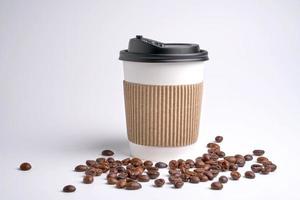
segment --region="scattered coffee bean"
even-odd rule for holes
[[[215,182],[211,183],[211,189],[214,190],[221,190],[223,187],[222,183],[218,182]]]
[[[262,171],[263,166],[259,164],[253,164],[252,166],[251,164],[251,169],[254,173],[258,173]]]
[[[200,178],[197,176],[191,176],[190,179],[190,181],[188,182],[193,183],[199,183],[200,182]]]
[[[246,161],[250,161],[253,160],[253,156],[249,154],[248,154],[244,156],[244,158]]]
[[[143,174],[137,176],[137,180],[140,182],[148,182],[150,179],[148,175],[141,175]]]
[[[184,183],[183,181],[177,181],[174,183],[174,187],[178,189],[179,188],[183,188],[181,187],[185,184]]]
[[[114,152],[110,150],[103,150],[102,153],[103,156],[113,156],[114,154]]]
[[[117,181],[116,186],[118,188],[125,188],[127,183],[126,180],[127,179],[121,179]]]
[[[144,164],[145,168],[147,168],[153,166],[153,162],[149,160],[145,161]]]
[[[141,188],[142,188],[141,184],[135,181],[131,181],[133,182],[127,182],[126,185],[126,189],[129,190],[137,190]]]
[[[254,150],[253,153],[255,156],[261,156],[266,152],[263,150]]]
[[[273,164],[270,164],[266,165],[270,168],[271,172],[274,172],[277,168],[277,166],[276,165],[272,163]]]
[[[223,141],[223,137],[221,136],[217,136],[216,135],[215,140],[217,143],[221,143]]]
[[[159,177],[160,173],[157,171],[148,171],[147,174],[148,175],[150,179],[155,179]]]
[[[74,171],[79,172],[84,172],[89,168],[85,165],[79,165],[75,167]]]
[[[262,164],[265,163],[269,162],[268,158],[262,156],[257,158],[257,162]]]
[[[219,178],[219,182],[225,184],[223,183],[227,183],[228,182],[228,178],[225,176],[220,176]]]
[[[154,182],[155,186],[157,187],[161,187],[165,184],[165,180],[161,178],[160,179],[156,179]]]
[[[230,175],[231,175],[232,180],[238,180],[241,176],[241,174],[240,173],[236,171],[232,171]]]
[[[249,179],[254,179],[255,177],[255,173],[252,171],[246,171],[245,173],[245,177]]]
[[[117,183],[119,181],[117,179],[113,177],[109,177],[108,179],[107,177],[107,183],[111,185],[113,185]]]
[[[97,165],[98,163],[94,160],[86,160],[86,165],[91,167]]]
[[[76,191],[76,187],[72,185],[66,185],[65,187],[64,185],[63,192],[69,193],[72,192],[74,192]]]
[[[157,162],[155,165],[155,167],[160,168],[166,168],[168,165],[166,163],[162,162]]]
[[[87,175],[83,177],[83,183],[87,184],[91,184],[94,180],[93,176],[89,175]]]
[[[272,169],[268,166],[264,166],[261,171],[261,174],[266,175],[270,173]]]
[[[32,168],[30,163],[26,162],[25,162],[21,164],[19,168],[21,171],[27,171],[31,169]]]

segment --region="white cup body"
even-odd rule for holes
[[[124,76],[124,80],[132,83],[136,83],[148,85],[182,85],[202,83],[203,81],[203,74],[204,66],[202,61],[192,62],[161,63],[157,63],[135,62],[124,61],[123,64]],[[130,152],[132,156],[141,158],[142,159],[149,159],[155,161],[167,161],[171,159],[176,159],[182,157],[189,157],[192,153],[195,148],[194,144],[186,146],[180,147],[164,147],[148,146],[136,144],[129,141]]]

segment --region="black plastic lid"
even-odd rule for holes
[[[129,44],[128,50],[124,50],[120,51],[120,60],[137,62],[176,62],[199,61],[204,61],[208,60],[208,51],[200,49],[198,44],[174,43],[164,43],[149,39],[143,37],[143,36],[138,35],[134,38],[130,39]]]

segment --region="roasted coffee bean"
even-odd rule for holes
[[[94,180],[93,176],[89,175],[87,175],[83,177],[83,183],[87,184],[91,184]]]
[[[159,177],[160,173],[157,171],[148,171],[147,174],[148,175],[150,179],[155,179]]]
[[[202,157],[201,159],[197,159],[195,163],[195,167],[198,168],[200,168],[204,166],[206,164],[202,161]]]
[[[207,177],[209,180],[213,180],[214,176],[210,171],[206,171],[203,173],[206,177],[207,175]]]
[[[118,173],[118,170],[115,168],[110,168],[109,171],[109,173]]]
[[[166,168],[168,165],[166,163],[162,162],[157,162],[155,165],[155,167],[160,168]]]
[[[76,191],[76,187],[72,185],[66,185],[65,187],[64,185],[63,192],[69,193],[72,192],[74,192]]]
[[[177,181],[174,183],[174,187],[178,189],[179,188],[183,188],[181,187],[185,184],[184,183],[183,181]]]
[[[269,162],[268,158],[262,156],[257,158],[257,163],[261,163],[262,164],[267,162],[268,161]]]
[[[113,185],[117,183],[119,181],[114,177],[109,177],[108,179],[107,177],[107,182],[108,184]]]
[[[126,179],[122,179],[118,180],[116,184],[116,188],[125,188],[126,184],[127,184]]]
[[[223,187],[222,183],[218,182],[215,182],[211,183],[211,189],[214,190],[221,190]]]
[[[178,166],[178,162],[175,160],[171,160],[169,163],[169,168],[172,169],[176,169]]]
[[[118,173],[126,172],[126,169],[123,167],[121,166],[119,166],[116,168]]]
[[[238,180],[241,176],[241,174],[240,173],[236,171],[233,171],[230,173],[232,180]]]
[[[133,182],[127,182],[125,188],[128,190],[137,190],[141,188],[142,188],[141,184],[135,181],[131,181]]]
[[[19,169],[22,171],[27,171],[31,169],[32,168],[30,163],[26,162],[22,163],[19,167]]]
[[[253,153],[255,156],[261,156],[266,152],[263,150],[254,150]]]
[[[102,153],[103,156],[113,156],[114,154],[114,152],[110,150],[103,150]]]
[[[167,172],[171,175],[179,174],[181,172],[175,169],[171,169]]]
[[[169,178],[168,179],[171,184],[173,184],[178,181],[182,181],[181,177],[173,176],[169,176]]]
[[[223,151],[219,151],[218,153],[217,151],[217,155],[220,157],[218,158],[222,158],[225,157],[225,153]]]
[[[215,169],[211,169],[210,171],[213,175],[215,177],[219,174],[219,170]]]
[[[87,170],[89,168],[85,165],[79,165],[75,167],[74,171],[79,172],[83,172]]]
[[[219,149],[220,147],[218,144],[214,143],[208,143],[207,146],[208,148]]]
[[[263,166],[259,164],[253,164],[252,166],[251,164],[251,169],[254,173],[258,173],[262,171]]]
[[[126,158],[121,161],[123,165],[127,166],[130,162],[132,160],[130,158]]]
[[[153,162],[149,160],[145,161],[144,164],[145,168],[147,168],[153,166]]]
[[[237,161],[236,157],[232,156],[227,156],[225,157],[224,158],[224,159],[231,163],[236,163],[236,159]]]
[[[261,174],[267,175],[268,174],[272,171],[271,167],[270,167],[267,165],[268,166],[264,166],[261,171]]]
[[[272,163],[272,164],[265,165],[268,166],[270,168],[271,172],[274,172],[277,168],[277,166],[276,165]]]
[[[237,159],[244,159],[244,156],[240,154],[236,154],[234,157]]]
[[[151,170],[151,172],[156,171],[156,172],[160,169],[154,166],[151,167],[148,167],[147,170],[148,171],[150,172]]]
[[[231,164],[226,160],[219,160],[218,162],[218,166],[220,166],[221,171],[227,171],[229,169],[230,165],[234,165],[235,164]]]
[[[86,160],[86,165],[91,167],[97,165],[98,163],[94,160]]]
[[[217,143],[221,143],[223,141],[223,137],[221,136],[217,136],[216,135],[215,140]]]
[[[235,164],[230,164],[229,167],[229,171],[237,171],[238,170],[238,166]]]
[[[180,174],[180,176],[179,176],[183,182],[188,182],[189,181],[191,176],[186,174]]]
[[[93,168],[89,168],[89,169],[85,171],[86,176],[87,175],[96,176],[100,176],[102,174],[102,170],[101,169]]]
[[[97,163],[102,163],[106,161],[106,159],[102,157],[98,158],[96,160]]]
[[[191,180],[188,182],[193,183],[199,183],[200,182],[200,178],[197,176],[192,176],[188,179]]]
[[[223,183],[227,183],[228,182],[228,178],[225,176],[220,176],[219,178],[219,182],[225,184]]]
[[[210,158],[215,161],[219,159],[219,157],[216,153],[212,153],[211,155],[210,153]]]
[[[148,182],[150,179],[148,175],[145,175],[141,174],[137,176],[137,180],[140,182]]]
[[[107,160],[109,163],[114,163],[115,162],[114,158],[110,157],[108,157]]]
[[[243,158],[238,158],[236,161],[237,166],[240,167],[244,167],[245,163],[245,159]]]
[[[253,160],[253,156],[249,154],[248,154],[244,156],[244,158],[246,161],[250,161]]]
[[[206,175],[202,175],[201,177],[200,175],[200,181],[203,182],[207,182],[209,180],[207,176]]]
[[[210,160],[210,155],[208,154],[203,154],[202,157],[202,161],[204,161],[205,162]]]
[[[245,178],[252,179],[256,178],[255,177],[255,173],[252,171],[246,171],[245,174]]]
[[[161,187],[165,184],[165,180],[161,178],[160,179],[156,179],[154,182],[155,186],[157,187]]]

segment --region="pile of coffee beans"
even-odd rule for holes
[[[257,149],[250,154],[243,155],[239,154],[233,155],[226,155],[224,151],[221,150],[220,144],[223,140],[223,136],[216,136],[214,142],[207,143],[207,152],[194,159],[185,159],[171,160],[167,163],[163,162],[154,163],[149,160],[142,160],[138,158],[126,158],[122,160],[117,160],[113,158],[114,152],[111,150],[102,150],[102,157],[97,158],[94,160],[86,160],[85,164],[80,164],[74,167],[74,171],[84,173],[82,183],[87,184],[92,184],[95,178],[101,176],[105,176],[107,184],[112,185],[116,188],[130,190],[137,190],[142,188],[142,184],[149,182],[156,188],[164,187],[166,183],[177,189],[183,187],[185,183],[197,184],[205,182],[212,181],[209,187],[213,190],[219,190],[223,189],[224,185],[230,181],[238,181],[242,176],[238,169],[245,167],[246,162],[252,161],[256,161],[256,163],[252,164],[249,170],[245,172],[243,178],[251,179],[255,179],[257,174],[261,174],[265,175],[274,172],[277,167],[274,163],[264,156],[265,150]],[[74,185],[68,185],[63,188],[63,192],[73,192],[77,190]],[[28,163],[23,163],[19,166],[21,170],[27,170],[31,169],[31,165]],[[161,170],[168,170],[168,176],[166,181],[161,175]],[[220,175],[225,172],[229,172],[231,176]]]

